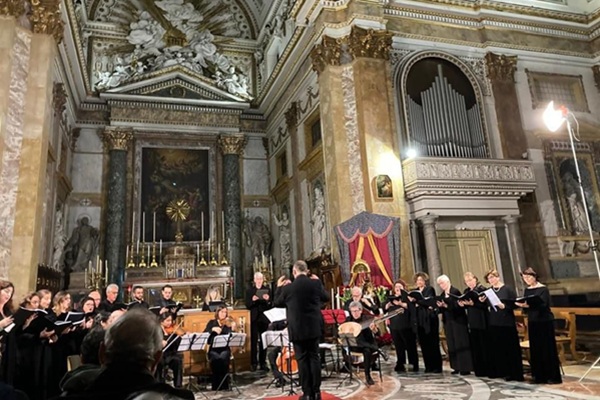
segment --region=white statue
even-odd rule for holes
[[[217,86],[220,87],[230,93],[246,99],[253,99],[248,92],[248,88],[247,77],[240,73],[240,74],[237,73],[234,66],[230,66],[228,73],[224,75],[217,71],[213,77]]]
[[[279,240],[281,256],[281,266],[284,270],[289,267],[292,263],[291,245],[290,226],[290,222],[288,217],[288,213],[285,209],[282,213],[282,217],[280,221],[275,213],[273,216],[275,223],[279,228]]]
[[[315,186],[314,191],[313,213],[311,222],[312,226],[313,252],[319,254],[328,247],[326,227],[326,215],[324,198],[323,194],[323,190],[321,186]]]
[[[588,230],[588,225],[584,207],[582,202],[578,197],[578,184],[571,173],[568,172],[563,175],[564,190],[567,197],[568,205],[572,219],[572,229],[574,234],[585,234]]]
[[[65,247],[67,240],[66,236],[64,232],[63,219],[62,211],[58,210],[56,213],[56,217],[54,229],[53,253],[52,262],[52,268],[59,271],[63,269],[64,257],[64,253]]]

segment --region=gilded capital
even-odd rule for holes
[[[595,83],[596,86],[599,91],[600,89],[600,65],[596,65],[592,67],[593,75]]]
[[[106,149],[110,151],[115,150],[128,151],[129,145],[133,139],[133,132],[132,128],[120,127],[106,127],[104,131],[102,132],[101,137],[102,140]]]
[[[60,0],[31,0],[31,11],[29,17],[32,27],[33,32],[36,33],[52,35],[58,44],[63,40],[64,24],[61,18],[60,7]]]
[[[246,136],[242,134],[235,134],[233,135],[220,135],[218,139],[218,145],[223,155],[228,155],[232,154],[237,155],[241,155],[246,145],[248,140]]]
[[[25,4],[24,0],[0,0],[0,15],[5,16],[11,16],[17,18],[21,17],[25,12]]]
[[[335,66],[350,62],[360,57],[364,58],[389,59],[390,51],[392,44],[392,33],[385,31],[380,31],[353,26],[349,35],[341,38],[334,38],[327,36],[323,36],[321,43],[316,45],[311,52],[312,64],[313,70],[320,74],[329,64]]]
[[[311,52],[312,67],[317,73],[321,73],[329,65],[341,65],[341,60],[343,39],[338,39],[327,36],[323,36],[321,44],[316,44]]]
[[[505,81],[514,82],[514,76],[517,66],[517,56],[512,56],[500,55],[492,53],[486,53],[485,58],[487,69],[487,77],[493,81]]]
[[[353,59],[360,57],[380,59],[388,60],[392,43],[392,33],[385,31],[378,31],[371,29],[365,29],[355,26],[353,26],[352,30],[347,39],[347,43],[349,51]]]

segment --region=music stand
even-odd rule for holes
[[[224,335],[218,335],[214,337],[211,349],[223,348],[227,347],[231,349],[231,348],[238,347],[243,348],[245,344],[246,338],[246,333],[232,333]],[[238,387],[235,381],[235,357],[233,357],[233,352],[231,352],[232,356],[232,366],[228,370],[227,374],[223,378],[217,388],[218,392],[227,380],[227,378],[231,378],[231,389],[235,388],[239,395],[241,392]]]
[[[345,310],[341,309],[326,309],[321,311],[323,318],[325,324],[330,325],[335,325],[334,334],[334,341],[336,345],[336,356],[335,369],[338,374],[340,369],[339,360],[340,360],[339,353],[339,346],[337,345],[339,342],[338,329],[340,324],[344,323],[346,321],[346,317]]]
[[[356,338],[353,333],[340,333],[339,336],[340,340],[344,343],[347,348],[348,363],[348,367],[349,375],[342,380],[336,388],[340,388],[347,380],[349,384],[354,381],[361,382],[354,374],[354,368],[353,368],[351,352],[350,347],[358,347],[358,344]]]
[[[195,333],[187,333],[181,336],[181,341],[178,347],[177,351],[182,352],[189,351],[189,361],[188,365],[189,369],[188,382],[185,388],[191,391],[196,392],[200,392],[206,399],[207,397],[205,394],[201,392],[201,388],[197,384],[193,382],[191,373],[192,367],[192,351],[196,350],[203,350],[207,343],[210,333],[204,332],[206,333]]]
[[[284,346],[288,348],[288,354],[289,356],[287,362],[287,370],[284,372],[281,371],[279,372],[290,380],[290,388],[289,395],[295,394],[293,387],[294,383],[296,383],[293,378],[293,374],[291,371],[291,351],[292,344],[289,340],[289,335],[287,329],[279,331],[265,331],[261,336],[262,342],[265,349],[271,346],[279,346],[283,350]],[[277,378],[274,377],[270,383],[268,384],[267,389],[274,383],[276,382]],[[282,392],[285,390],[282,386]],[[281,353],[283,356],[283,351]]]

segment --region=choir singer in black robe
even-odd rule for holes
[[[557,384],[562,382],[560,371],[560,367],[555,337],[554,318],[550,308],[550,296],[548,288],[544,285],[537,281],[537,274],[532,268],[528,268],[520,274],[528,287],[525,289],[524,296],[516,305],[523,308],[528,317],[528,329],[530,345],[530,360],[531,370],[535,383],[540,384]]]
[[[395,316],[390,319],[389,326],[397,357],[396,365],[394,370],[399,373],[406,372],[406,354],[408,354],[408,361],[412,366],[412,371],[417,373],[419,369],[416,336],[417,327],[416,324],[416,314],[415,305],[406,299],[406,292],[403,296],[403,290],[406,291],[406,283],[400,279],[394,283],[394,293],[388,300],[384,307],[386,313],[400,309],[404,310],[399,315]]]
[[[458,289],[452,286],[448,275],[442,275],[437,278],[437,282],[442,290],[441,299],[437,301],[437,305],[442,315],[448,348],[450,365],[453,370],[452,374],[469,375],[473,368],[469,339],[467,315],[463,307],[459,307],[457,298],[462,294]]]
[[[471,272],[464,273],[464,280],[467,287],[463,294],[470,294],[463,300],[459,300],[458,305],[466,309],[469,328],[469,335],[471,348],[471,352],[473,357],[473,369],[476,376],[479,377],[488,376],[488,366],[489,360],[488,351],[489,343],[488,320],[488,308],[487,304],[478,301],[478,297],[487,289],[479,284],[478,278]]]

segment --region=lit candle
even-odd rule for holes
[[[132,245],[134,243],[135,225],[135,216],[136,214],[134,210],[133,212],[132,220],[131,231],[132,235],[131,236],[131,241]]]
[[[155,243],[156,239],[156,212],[154,212],[153,215],[153,243]]]
[[[201,213],[201,238],[202,244],[204,241],[204,215],[202,211]]]
[[[142,243],[146,242],[145,241],[145,232],[146,234],[145,227],[145,212],[143,212],[142,217],[142,234],[141,232]]]

